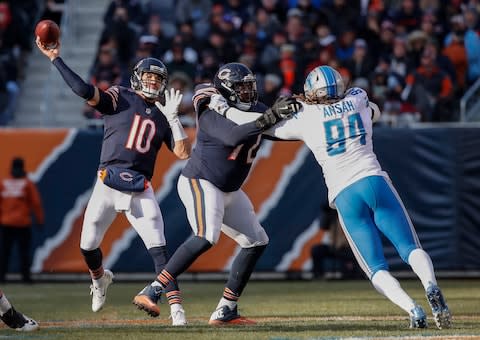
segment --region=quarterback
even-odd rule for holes
[[[60,43],[53,49],[45,48],[37,36],[37,45],[41,52],[49,58],[73,92],[86,100],[88,104],[95,108],[104,115],[104,134],[97,180],[85,212],[81,236],[80,247],[92,279],[91,291],[93,312],[99,311],[105,305],[107,288],[112,283],[113,275],[111,271],[103,267],[100,245],[107,230],[119,212],[123,212],[143,241],[154,262],[156,271],[160,273],[168,259],[162,214],[150,182],[154,169],[156,158],[163,143],[180,159],[187,159],[190,154],[190,143],[176,113],[182,97],[178,90],[165,90],[168,79],[168,73],[165,66],[160,60],[153,58],[142,59],[135,65],[131,77],[131,88],[114,86],[105,91],[85,82],[65,64],[60,55]],[[172,281],[166,289],[167,298],[170,304],[173,325],[185,325],[186,321],[181,302],[180,292],[176,281]],[[157,300],[159,296],[155,291],[147,292]],[[151,312],[152,316],[158,316],[158,309]]]

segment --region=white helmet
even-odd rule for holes
[[[308,75],[305,81],[304,88],[305,96],[310,99],[317,99],[322,98],[331,99],[343,97],[346,87],[343,79],[339,72],[329,66],[319,66],[312,70]]]

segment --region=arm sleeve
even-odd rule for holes
[[[76,94],[84,99],[89,100],[94,96],[94,85],[88,84],[78,75],[65,64],[61,57],[57,57],[51,62],[57,69],[61,75],[65,82],[72,90]]]
[[[214,111],[207,109],[199,116],[199,128],[210,136],[222,141],[226,146],[236,146],[242,143],[251,137],[262,133],[262,129],[256,126],[255,122],[251,122],[244,124],[238,125]]]

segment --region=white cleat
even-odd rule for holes
[[[17,331],[29,332],[38,330],[39,328],[39,324],[34,320],[25,315],[23,315],[26,321],[22,327],[16,328]]]
[[[101,278],[96,280],[92,280],[92,285],[90,285],[90,295],[92,295],[92,311],[97,312],[102,309],[105,303],[107,290],[110,284],[112,284],[114,276],[110,270],[104,269],[104,274]]]
[[[172,311],[170,317],[172,320],[172,326],[183,326],[187,325],[187,322],[184,309],[182,308],[179,309],[175,311]]]
[[[17,331],[30,332],[39,329],[38,323],[34,320],[28,317],[17,311],[12,307],[7,311],[7,312],[0,316],[0,319],[8,326],[13,329]]]

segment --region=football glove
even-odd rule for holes
[[[230,108],[225,98],[219,94],[215,94],[211,96],[209,105],[207,106],[212,110],[213,110],[222,115],[225,116],[226,111]]]
[[[265,130],[276,124],[278,122],[284,119],[290,118],[294,113],[300,110],[301,104],[291,97],[279,97],[274,103],[271,108],[267,109],[263,115],[256,120],[256,125],[257,127]]]
[[[192,100],[193,100],[194,108],[197,114],[198,114],[205,110],[209,102],[212,95],[219,93],[217,89],[212,84],[208,83],[203,83],[196,86],[194,90],[194,94]]]
[[[165,117],[167,118],[168,122],[172,122],[178,118],[178,108],[181,102],[183,95],[180,91],[173,88],[169,90],[165,90],[164,94],[165,98],[165,103],[163,106],[160,102],[156,101],[155,104]]]

